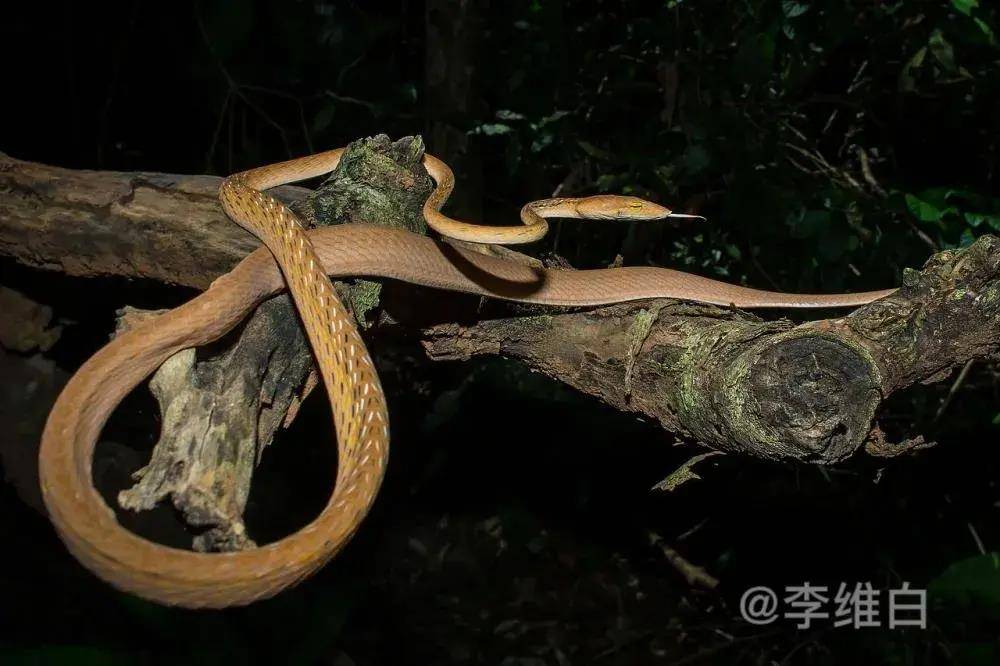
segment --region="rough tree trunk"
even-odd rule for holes
[[[463,359],[484,353],[516,358],[615,407],[654,418],[667,429],[717,450],[825,464],[843,460],[867,443],[870,453],[888,456],[898,452],[874,436],[872,421],[880,402],[892,392],[918,382],[942,379],[953,366],[997,354],[1000,340],[1000,241],[987,235],[966,249],[939,253],[920,271],[908,271],[898,294],[840,317],[798,325],[727,309],[660,300],[575,311],[517,306],[492,308],[501,314],[474,324],[436,323],[422,331],[429,356],[438,359]],[[152,382],[165,414],[163,439],[138,486],[122,495],[127,506],[147,506],[168,491],[195,523],[213,528],[196,543],[200,548],[237,548],[251,545],[240,518],[253,467],[276,429],[296,412],[312,362],[287,299],[275,299],[205,360],[188,351],[167,362]],[[256,243],[224,218],[214,202],[218,178],[76,172],[0,158],[0,252],[29,265],[56,269],[77,275],[139,275],[187,285],[206,286]],[[381,138],[362,143],[315,197],[298,188],[283,188],[280,194],[310,220],[397,223],[420,231],[420,206],[431,185],[419,164],[420,140],[389,141]],[[379,292],[371,282],[343,292],[361,320],[368,321]],[[426,321],[426,303],[412,303],[389,314],[401,325],[418,326]],[[194,456],[178,445],[195,434],[199,443]],[[509,251],[495,250],[516,261],[537,261]],[[470,321],[467,312],[437,321]]]

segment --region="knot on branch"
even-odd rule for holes
[[[807,327],[788,330],[787,322],[745,323],[735,326],[732,322],[719,326],[720,336],[701,337],[681,363],[684,374],[676,396],[678,415],[694,436],[715,446],[773,459],[792,459],[829,464],[850,456],[863,442],[881,396],[877,366],[865,350]]]
[[[836,339],[798,332],[766,347],[751,363],[742,389],[741,420],[759,442],[766,442],[788,457],[826,463],[839,461],[854,453],[865,437],[881,397],[877,367],[863,350]]]

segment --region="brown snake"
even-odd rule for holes
[[[347,543],[370,508],[385,473],[389,443],[386,400],[371,359],[348,312],[339,301],[328,276],[373,276],[514,301],[567,306],[591,306],[660,296],[741,308],[856,306],[890,294],[894,290],[838,295],[797,295],[755,290],[662,268],[640,267],[577,271],[540,269],[466,250],[408,232],[368,225],[341,225],[306,232],[291,210],[262,190],[330,172],[339,161],[343,148],[237,174],[224,180],[219,195],[226,214],[265,243],[198,297],[115,338],[86,362],[64,388],[48,418],[40,449],[40,481],[49,515],[70,551],[92,571],[118,588],[158,602],[193,607],[220,607],[250,603],[293,585],[323,565]],[[265,299],[287,285],[300,314],[330,400],[337,435],[338,459],[335,489],[321,514],[303,529],[275,543],[242,552],[202,553],[171,548],[144,539],[123,528],[92,485],[91,467],[95,444],[107,419],[122,399],[173,353],[219,339]],[[533,241],[545,233],[545,217],[652,219],[670,215],[670,210],[630,197],[604,196],[536,202],[523,208],[521,227],[482,227],[452,220],[439,212],[454,183],[450,169],[439,160],[426,155],[424,163],[437,185],[423,211],[429,226],[447,236],[481,242],[504,243]]]

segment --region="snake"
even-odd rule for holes
[[[558,306],[595,306],[651,298],[667,298],[741,308],[801,308],[858,306],[892,294],[893,289],[849,294],[803,295],[758,290],[664,268],[641,266],[586,270],[546,269],[475,251],[447,239],[502,244],[530,242],[544,236],[548,218],[647,220],[679,215],[662,206],[634,197],[615,195],[552,199],[529,203],[521,211],[521,224],[507,227],[482,226],[453,219],[440,212],[452,189],[455,178],[446,163],[425,153],[422,163],[436,185],[423,208],[424,218],[440,239],[398,229],[367,224],[344,224],[307,231],[293,210],[265,191],[276,186],[325,174],[338,166],[344,147],[246,171],[225,178],[219,190],[220,205],[231,219],[258,237],[263,245],[191,300],[118,335],[86,361],[69,380],[51,410],[42,435],[39,456],[40,483],[49,517],[69,551],[92,572],[120,590],[166,605],[215,608],[245,604],[274,595],[308,577],[338,553],[353,536],[372,505],[384,477],[389,453],[389,419],[386,399],[376,369],[351,315],[338,297],[330,277],[382,278],[510,301]],[[328,396],[336,433],[337,461],[334,489],[320,514],[299,531],[267,545],[235,552],[205,553],[164,546],[124,529],[92,483],[93,453],[102,428],[119,402],[174,353],[217,340],[243,320],[261,301],[287,288],[295,304]]]

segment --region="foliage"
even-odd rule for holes
[[[997,13],[976,3],[670,2],[645,16],[604,2],[573,12],[560,3],[525,3],[513,11],[518,20],[492,20],[491,41],[504,46],[501,57],[488,61],[495,115],[474,130],[502,149],[513,178],[519,168],[538,184],[532,196],[544,196],[564,177],[573,190],[632,192],[707,213],[711,226],[669,241],[654,230],[631,229],[620,242],[627,259],[688,266],[791,289],[873,286],[892,282],[901,267],[919,265],[931,248],[964,244],[997,225],[998,201],[982,195],[994,188],[998,48],[993,29]],[[543,164],[549,178],[537,178],[538,164]],[[579,43],[602,48],[574,48]]]
[[[491,204],[490,220],[511,219],[522,202],[558,192],[630,192],[708,215],[705,228],[672,230],[661,224],[561,229],[548,245],[582,266],[608,263],[619,253],[627,262],[675,265],[757,284],[797,290],[869,288],[895,282],[902,267],[919,266],[930,250],[965,244],[997,225],[998,200],[987,195],[995,188],[999,46],[995,35],[996,9],[973,1],[880,3],[710,0],[705,2],[542,2],[527,0],[481,7],[483,29],[473,51],[477,98],[463,117],[450,117],[481,152],[487,186],[478,195]],[[222,171],[263,160],[263,152],[281,146],[289,154],[337,144],[372,131],[420,133],[417,109],[433,110],[436,100],[423,98],[413,19],[341,3],[296,4],[281,11],[244,0],[245,11],[234,12],[230,2],[201,3],[201,29],[213,59],[198,66],[214,83],[218,125],[207,156]],[[268,40],[280,41],[286,54],[280,66],[257,61]],[[241,114],[254,129],[224,148],[222,136]]]

